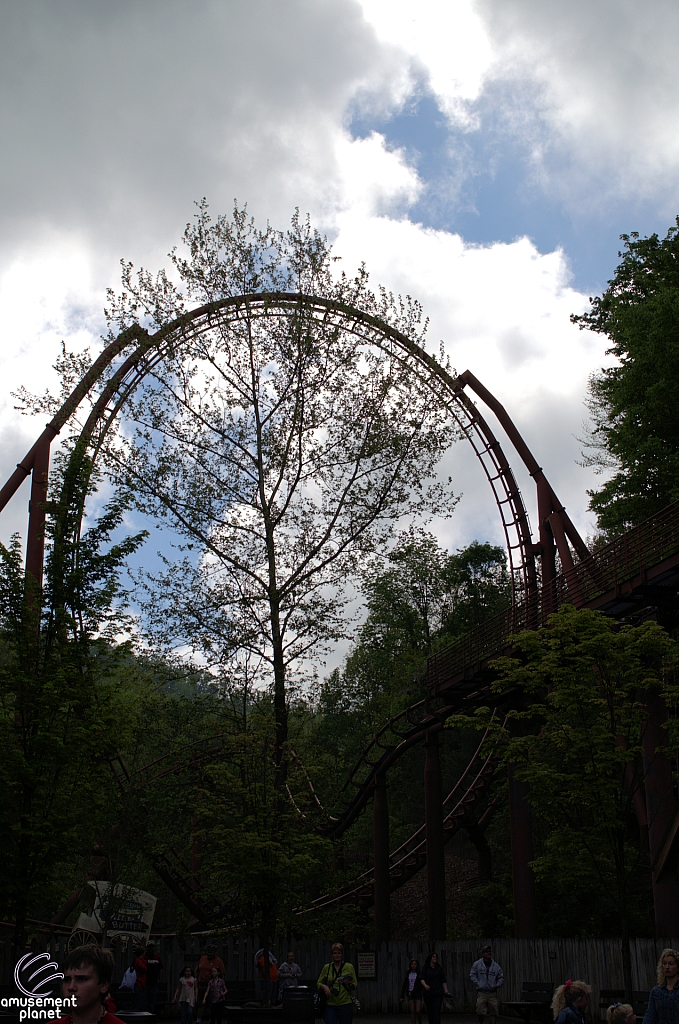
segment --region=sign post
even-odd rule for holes
[[[92,914],[81,913],[73,930],[87,930],[96,935],[102,933],[108,916],[109,922],[107,932],[108,938],[119,937],[132,938],[143,946],[148,942],[157,899],[149,893],[131,886],[113,885],[108,882],[91,881],[87,883],[96,891]]]
[[[357,979],[376,979],[376,952],[359,952],[357,955]]]

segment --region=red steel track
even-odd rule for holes
[[[104,349],[0,491],[0,512],[27,476],[32,475],[26,562],[27,575],[39,586],[42,581],[50,444],[85,402],[87,414],[74,451],[95,461],[114,422],[145,377],[190,338],[245,320],[303,313],[328,328],[349,330],[367,345],[378,346],[403,362],[449,412],[454,433],[469,441],[489,482],[500,516],[507,547],[512,586],[511,607],[428,659],[424,689],[427,697],[388,721],[367,747],[342,788],[346,803],[324,830],[337,837],[355,821],[374,792],[376,777],[429,733],[442,729],[446,718],[456,711],[492,703],[501,708],[512,695],[491,695],[492,659],[510,649],[512,633],[545,625],[548,615],[566,601],[580,607],[598,608],[619,619],[673,596],[679,584],[679,502],[592,556],[505,409],[468,370],[456,377],[412,339],[370,313],[323,297],[286,293],[231,296],[184,313],[152,334],[136,323]],[[468,786],[445,819],[445,836],[449,838],[461,825],[493,812],[491,807],[481,810],[492,770],[492,754],[482,761],[478,751],[448,800],[464,785]],[[508,459],[489,424],[464,389],[469,388],[492,412],[534,480],[537,492],[538,542],[533,542],[526,508]],[[155,857],[156,870],[180,899],[205,923],[219,910],[200,901],[186,865],[172,853]],[[391,886],[395,887],[421,867],[426,855],[420,829],[390,857]],[[77,536],[88,481],[83,481],[78,492],[62,493],[53,507],[63,517],[74,510]],[[369,881],[362,876],[346,895],[361,901],[369,897]],[[120,763],[119,784],[132,785]],[[557,577],[555,563],[557,550],[563,571]]]

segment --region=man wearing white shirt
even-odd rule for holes
[[[279,999],[281,999],[284,989],[297,988],[302,975],[301,967],[295,961],[293,952],[288,952],[285,960],[278,969],[278,973],[280,985],[279,990]]]
[[[499,1014],[499,1002],[498,991],[504,983],[503,971],[499,964],[493,960],[491,947],[487,945],[482,948],[482,957],[473,963],[470,973],[470,979],[476,985],[477,997],[476,1011],[479,1024],[484,1024],[484,1017],[488,1016],[489,1024],[495,1024],[496,1018]]]

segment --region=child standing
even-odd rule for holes
[[[181,1020],[181,1024],[192,1024],[194,1009],[196,1004],[197,982],[193,975],[193,969],[188,965],[184,970],[184,974],[179,979],[173,1002],[179,1002]]]
[[[421,1008],[422,1000],[422,987],[420,977],[420,967],[418,959],[412,959],[409,964],[409,968],[403,980],[400,997],[401,1001],[407,998],[411,1017],[411,1024],[422,1024]]]
[[[636,1015],[632,1006],[626,1003],[615,1003],[608,1007],[606,1014],[606,1018],[607,1024],[636,1024]]]
[[[221,1024],[224,1008],[227,989],[224,981],[221,977],[217,968],[215,966],[212,970],[212,976],[203,1000],[203,1004],[209,1001],[210,1009],[210,1020],[211,1024]]]
[[[569,979],[566,983],[556,989],[551,1006],[555,1020],[555,1024],[585,1024],[585,1014],[591,989],[587,983],[578,980],[574,981]]]

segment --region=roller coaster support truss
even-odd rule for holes
[[[380,773],[376,776],[373,800],[373,834],[374,874],[375,942],[378,949],[382,942],[388,942],[390,938],[390,926],[389,819],[386,774]]]
[[[438,731],[431,731],[426,734],[425,747],[424,790],[425,796],[425,826],[427,850],[427,856],[428,936],[430,940],[442,940],[446,938],[445,860],[444,856],[443,795]]]
[[[649,846],[651,860],[653,896],[656,932],[657,937],[676,933],[679,922],[679,886],[677,882],[677,825],[679,821],[679,808],[675,795],[673,780],[673,767],[669,755],[666,723],[668,715],[665,703],[660,694],[650,694],[647,703],[648,716],[642,739],[642,747]]]
[[[553,585],[556,577],[556,551],[567,574],[575,566],[569,542],[580,559],[589,559],[590,552],[545,476],[543,471],[503,406],[495,397],[468,369],[458,376],[458,380],[462,386],[468,386],[492,411],[536,484],[539,542],[529,545],[530,552],[540,558],[543,596],[543,607],[552,602]]]

